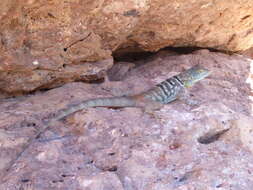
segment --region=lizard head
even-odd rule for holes
[[[179,74],[178,76],[182,82],[183,82],[185,87],[190,87],[194,85],[197,82],[201,80],[210,75],[211,72],[200,65],[198,64],[187,70]]]

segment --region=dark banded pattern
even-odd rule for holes
[[[149,98],[155,101],[165,104],[170,102],[176,99],[179,93],[184,87],[183,83],[178,76],[174,76],[160,83],[153,88],[149,90],[149,91],[145,93],[145,97]]]
[[[183,87],[184,83],[178,78],[180,77],[176,76],[172,77],[177,80],[177,82],[181,84]]]

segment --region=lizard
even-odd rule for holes
[[[9,171],[10,169],[21,156],[30,145],[34,141],[43,133],[47,130],[54,121],[57,121],[62,119],[69,115],[86,108],[93,107],[116,107],[114,108],[123,107],[138,107],[143,108],[147,111],[154,110],[161,108],[162,106],[175,100],[181,98],[185,96],[186,89],[192,86],[197,82],[207,77],[211,72],[200,65],[198,64],[179,74],[165,80],[149,90],[136,95],[128,96],[124,96],[104,98],[100,98],[85,100],[79,103],[69,105],[65,108],[59,111],[56,114],[52,120],[45,122],[45,127],[37,132],[34,137],[31,138],[22,149],[22,150],[17,156],[10,164],[5,171]]]

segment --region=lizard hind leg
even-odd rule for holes
[[[144,108],[145,111],[148,112],[159,110],[164,106],[162,103],[153,101],[147,101],[147,102]]]
[[[143,113],[144,113],[148,114],[151,118],[155,118],[156,120],[156,116],[155,112],[156,110],[160,110],[164,105],[162,103],[153,101],[154,100],[148,100],[146,101],[145,102],[145,106],[142,107],[142,109]]]
[[[137,107],[141,107],[144,112],[151,113],[156,110],[162,109],[161,108],[165,105],[159,102],[157,102],[153,100],[144,98],[139,98],[137,102],[138,102]]]

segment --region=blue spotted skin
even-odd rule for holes
[[[181,95],[181,92],[183,92],[185,88],[191,87],[192,85],[208,76],[211,72],[204,68],[199,65],[197,65],[183,72],[164,81],[160,83],[153,88],[143,94],[145,98],[164,104],[166,104],[175,100]]]
[[[168,79],[162,82],[152,89],[144,93],[145,98],[150,99],[157,102],[164,104],[166,104],[170,102],[175,100],[180,93],[184,88],[184,85],[182,81],[176,76],[173,77]]]

